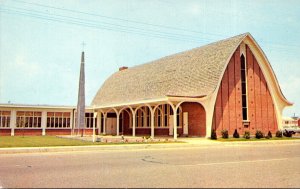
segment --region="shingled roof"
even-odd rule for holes
[[[167,96],[196,97],[206,96],[212,93],[216,88],[229,59],[238,46],[249,33],[245,33],[240,35],[186,51],[172,55],[144,64],[126,69],[115,73],[109,77],[98,91],[92,102],[92,105],[97,106],[106,106],[111,104],[126,103],[159,98],[163,98]]]

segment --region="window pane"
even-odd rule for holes
[[[161,117],[159,113],[158,120],[158,127],[162,126],[161,125]]]
[[[246,73],[245,75],[245,70],[241,70],[241,81],[244,82],[245,81]]]
[[[241,69],[245,69],[245,58],[242,54],[241,59]]]
[[[246,102],[247,98],[246,100],[246,95],[242,95],[242,107],[247,107],[247,100]]]
[[[10,117],[7,117],[7,127],[10,127]]]
[[[246,83],[242,83],[242,94],[246,94]]]
[[[167,113],[164,117],[164,126],[167,127],[168,127],[168,118]]]
[[[247,120],[247,108],[243,108],[243,120]]]

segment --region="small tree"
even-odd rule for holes
[[[257,130],[255,136],[257,139],[263,138],[264,137],[264,133],[263,135],[262,131]]]
[[[234,138],[240,138],[239,134],[236,128],[233,135]]]
[[[211,132],[211,139],[216,140],[217,139],[217,135],[215,130],[213,129]]]
[[[250,132],[249,131],[245,131],[244,136],[242,136],[246,139],[250,139]]]
[[[222,138],[227,139],[229,137],[228,130],[224,129],[226,130],[222,130],[221,132],[222,136]]]

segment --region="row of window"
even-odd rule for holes
[[[19,128],[40,128],[41,126],[41,120],[42,114],[41,112],[33,111],[17,111],[16,123],[16,127]]]
[[[168,128],[170,124],[170,116],[173,115],[173,110],[171,106],[167,104],[166,104],[158,106],[155,112],[154,117],[154,126],[160,128]],[[151,125],[151,118],[150,111],[148,107],[142,107],[137,111],[136,118],[136,127],[139,128],[149,128]],[[177,125],[179,128],[182,124],[182,113],[180,109],[180,107],[177,111]]]
[[[38,111],[17,111],[16,114],[16,127],[19,128],[41,128],[42,112]],[[49,128],[70,128],[71,126],[71,113],[69,112],[47,112],[47,120],[46,127]],[[11,115],[11,111],[0,111],[0,128],[8,128],[10,127]],[[86,113],[85,116],[85,122],[86,128],[93,128],[93,113]],[[97,123],[96,119],[95,121],[95,125]]]
[[[17,111],[16,124],[16,128],[41,128],[42,112],[36,111]],[[47,112],[47,119],[46,128],[71,128],[71,112]],[[172,109],[170,105],[160,105],[155,112],[155,118],[154,123],[155,127],[164,128],[169,127],[170,115],[174,115]],[[136,116],[136,128],[145,128],[150,127],[151,123],[150,111],[148,107],[143,107],[138,110]],[[10,117],[11,111],[0,111],[0,127],[10,128]],[[85,122],[86,128],[93,128],[93,123],[97,124],[97,120],[93,121],[93,113],[85,113]],[[178,108],[177,117],[177,125],[179,128],[182,124],[182,113]],[[120,116],[120,120],[122,120],[123,116]],[[76,116],[75,119],[76,122]],[[122,121],[119,122],[122,123]]]
[[[47,112],[47,128],[70,128],[71,126],[70,121],[71,123],[71,116],[70,112]]]

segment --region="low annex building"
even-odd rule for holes
[[[209,137],[213,128],[219,136],[226,128],[231,136],[236,128],[242,135],[246,130],[253,134],[258,130],[274,133],[282,127],[282,112],[285,107],[293,105],[283,95],[271,66],[263,51],[249,33],[237,36],[173,55],[168,56],[152,62],[133,67],[122,67],[106,80],[95,96],[90,107],[92,122],[97,129],[97,133],[102,133],[116,135],[141,135],[154,137],[158,135],[172,135],[175,139],[179,136],[188,136]],[[20,113],[17,106],[11,110],[9,105],[0,105],[0,113],[1,121],[5,115],[18,115],[9,117],[16,119]],[[41,115],[41,126],[45,131],[40,134],[48,134],[48,119],[49,115],[46,106]],[[18,130],[14,124],[18,121],[10,120],[9,129]],[[68,127],[70,133],[74,132],[74,123]],[[29,111],[33,112],[40,107],[32,106]],[[73,107],[65,110],[72,113]],[[5,130],[1,124],[1,133]],[[69,115],[75,116],[74,112]]]

